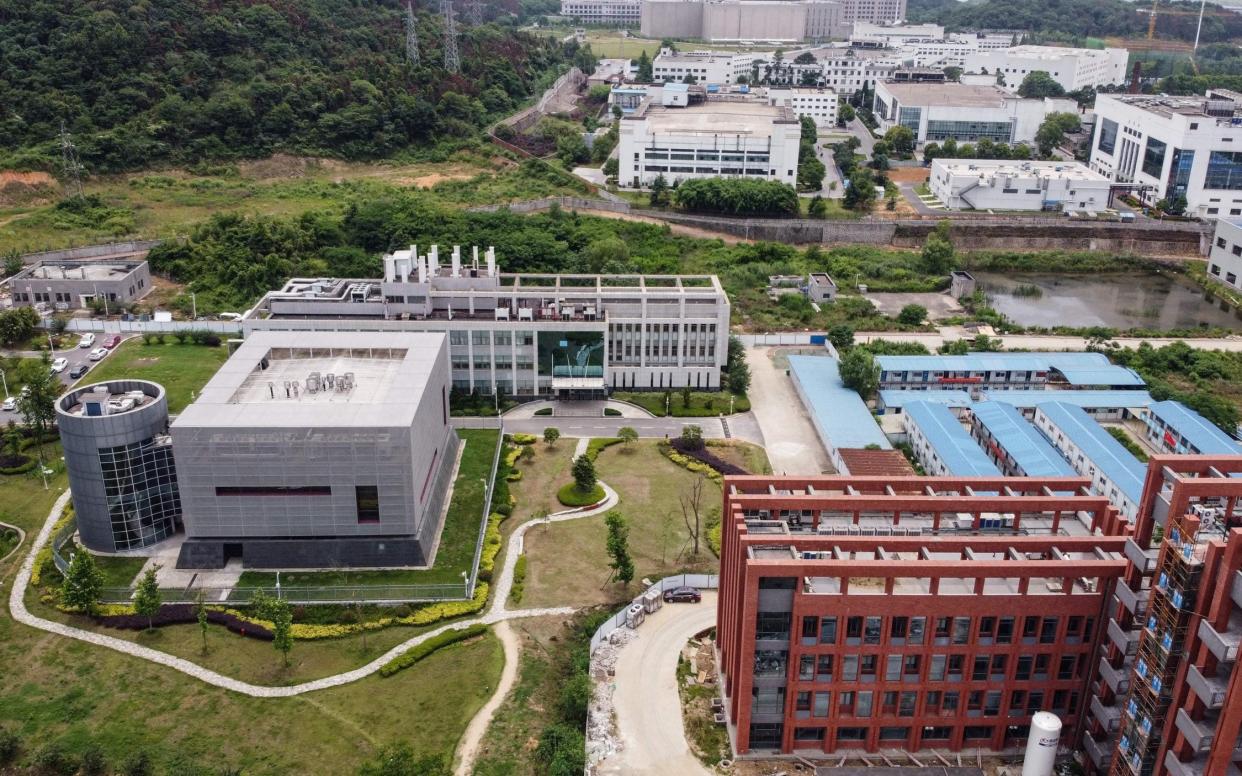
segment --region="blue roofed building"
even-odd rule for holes
[[[972,435],[1005,476],[1024,476],[1039,477],[1076,476],[1077,473],[1037,429],[1014,406],[1001,402],[981,402],[972,406]]]
[[[1160,452],[1178,454],[1233,455],[1242,453],[1242,449],[1236,441],[1214,424],[1195,411],[1176,401],[1162,401],[1150,404],[1144,418],[1147,428],[1147,438]]]
[[[938,388],[1041,389],[1050,384],[1077,389],[1137,389],[1145,387],[1145,382],[1133,369],[1112,364],[1104,354],[1089,352],[1050,352],[1046,353],[974,353],[962,355],[895,355],[877,356],[876,361],[881,370],[880,385],[882,389],[905,388]]]
[[[926,473],[933,476],[961,476],[990,477],[1001,476],[1001,472],[963,427],[961,423],[950,409],[944,405],[925,402],[911,402],[904,407],[904,423],[911,447]]]
[[[886,389],[878,392],[877,411],[884,415],[899,414],[906,402],[925,401],[959,409],[968,408],[985,401],[1001,402],[1014,406],[1029,416],[1038,404],[1050,401],[1059,401],[1080,406],[1096,419],[1111,420],[1122,420],[1130,417],[1141,418],[1143,409],[1155,402],[1146,390],[1059,390],[1025,389],[973,390],[933,388],[923,389]]]
[[[794,386],[809,414],[822,444],[838,471],[847,470],[839,451],[843,449],[874,449],[891,450],[892,446],[869,409],[857,392],[845,386],[841,379],[836,359],[824,356],[795,356],[789,356],[790,373]]]
[[[1146,468],[1096,421],[1080,407],[1061,402],[1047,402],[1036,406],[1034,423],[1037,428],[1080,475],[1090,478],[1095,492],[1108,498],[1129,521],[1134,519],[1141,499]]]

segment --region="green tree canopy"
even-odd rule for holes
[[[857,392],[865,399],[869,399],[878,388],[880,370],[874,359],[873,355],[863,347],[854,347],[842,359],[840,363],[840,374],[844,385]]]

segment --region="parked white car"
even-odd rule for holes
[[[88,356],[89,360],[95,362],[99,361],[109,354],[110,350],[100,347],[92,350]]]
[[[68,360],[63,357],[58,357],[51,362],[51,372],[54,374],[58,374],[64,371],[68,366]]]
[[[94,333],[86,333],[81,336],[78,347],[84,349],[92,348],[95,343],[96,337]]]
[[[4,400],[2,404],[0,404],[0,409],[7,412],[16,411],[17,399],[14,397],[9,397]]]

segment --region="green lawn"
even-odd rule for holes
[[[471,570],[481,520],[486,488],[500,431],[485,429],[458,430],[465,445],[433,568],[424,570],[350,571],[296,573],[284,573],[280,575],[282,585],[311,586],[413,584],[441,584],[461,582],[461,572]],[[275,585],[275,573],[248,571],[242,574],[238,587],[271,587]]]
[[[104,578],[104,587],[130,587],[146,562],[147,558],[143,557],[119,557],[95,556],[96,564]]]
[[[141,379],[153,381],[163,386],[167,392],[169,411],[175,414],[191,403],[192,398],[215,373],[227,358],[227,350],[224,346],[216,347],[177,343],[174,339],[164,344],[146,344],[140,336],[126,341],[94,368],[83,380],[83,384],[115,379]]]
[[[664,391],[633,392],[615,392],[613,398],[640,406],[658,417],[670,416],[677,417],[714,417],[724,413],[729,413],[731,394],[727,391],[692,391],[690,395],[690,403],[688,407],[684,404],[682,393],[678,390],[669,390],[667,398]],[[750,401],[744,396],[733,396],[732,410],[735,414],[750,410]],[[666,414],[666,406],[669,410]]]

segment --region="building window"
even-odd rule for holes
[[[1208,167],[1204,181],[1204,188],[1222,190],[1242,190],[1242,152],[1210,151]]]
[[[356,507],[358,523],[380,523],[380,515],[378,491],[378,486],[356,486]]]
[[[1142,168],[1143,173],[1157,179],[1161,178],[1167,146],[1164,142],[1148,137],[1146,143],[1143,159]]]

